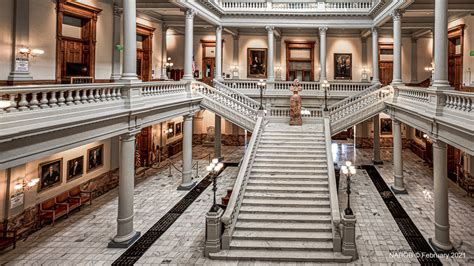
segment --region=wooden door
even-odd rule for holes
[[[450,38],[448,44],[448,78],[451,86],[457,90],[461,90],[462,78],[462,54],[459,47],[460,47],[461,39],[459,36],[454,38]]]
[[[448,177],[454,181],[457,181],[457,167],[460,162],[460,150],[452,146],[448,145],[447,146],[447,161]]]
[[[136,63],[137,71],[137,76],[138,76],[140,80],[144,80],[144,60],[144,53],[142,49],[137,49],[137,65]]]
[[[215,68],[215,58],[203,58],[202,63],[202,82],[207,83],[205,84],[213,85],[211,84],[214,78]]]
[[[380,62],[379,64],[380,82],[384,85],[388,85],[392,82],[393,76],[393,62]]]
[[[139,167],[142,167],[149,166],[152,162],[151,154],[153,150],[152,135],[152,128],[151,126],[142,129],[138,135],[137,133],[136,140],[136,149],[137,151],[135,155],[135,165]]]

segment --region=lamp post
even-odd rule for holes
[[[327,80],[324,80],[322,84],[321,85],[321,86],[324,90],[324,111],[328,111],[327,104],[327,90],[329,89],[330,85]]]
[[[263,110],[263,91],[265,88],[266,84],[264,80],[262,79],[260,79],[257,84],[258,88],[259,86],[260,92],[260,105],[259,110]]]
[[[351,164],[353,163],[349,161],[346,161],[345,165],[341,167],[342,174],[343,173],[346,177],[347,189],[346,187],[347,199],[347,207],[344,211],[345,215],[353,215],[353,212],[350,206],[351,183],[351,176],[354,175],[355,175],[356,171],[355,167]]]
[[[223,163],[220,163],[218,159],[216,158],[214,159],[213,159],[209,166],[206,167],[207,171],[211,174],[213,181],[213,189],[212,187],[213,193],[213,205],[211,209],[212,212],[216,212],[220,209],[219,208],[217,205],[216,198],[217,184],[216,180],[219,172],[222,168],[223,167]]]

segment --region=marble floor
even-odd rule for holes
[[[19,242],[15,250],[4,251],[0,256],[0,264],[5,265],[111,265],[125,250],[106,248],[109,238],[116,234],[117,191],[116,189],[96,199],[92,207],[88,207],[58,222],[55,227],[48,226],[33,234],[28,239]],[[410,256],[395,258],[390,254],[411,250],[370,179],[365,171],[359,171],[354,178],[351,204],[358,220],[356,230],[359,259],[353,263],[360,265],[375,264],[379,265],[398,264],[409,264],[418,265],[416,258]],[[203,257],[205,226],[205,214],[212,204],[212,187],[208,187],[170,228],[154,244],[138,261],[136,265],[155,265],[159,264],[180,265],[267,265],[274,264],[269,262],[213,261]],[[173,169],[173,176],[168,178],[168,168],[147,170],[135,187],[135,228],[143,233],[165,214],[186,192],[175,190],[180,182],[180,174]],[[434,227],[433,181],[431,175],[432,169],[409,150],[403,152],[406,187],[408,191],[408,195],[397,195],[398,199],[426,239],[433,235]],[[474,264],[474,238],[471,227],[474,216],[474,198],[467,197],[465,192],[449,181],[451,239],[456,248],[465,254],[465,258],[441,260],[446,264]],[[353,149],[352,145],[344,144],[333,144],[333,152],[337,161],[341,163],[348,159],[359,165],[371,163],[372,151],[367,149]],[[383,149],[382,153],[383,165],[377,167],[382,176],[389,185],[392,181],[391,149]],[[227,186],[231,186],[238,172],[237,167],[228,167],[222,174],[218,194],[223,195]],[[230,147],[223,147],[223,153],[227,160],[238,161],[243,152],[242,148]],[[196,147],[194,151],[195,158],[204,157],[213,148]],[[341,211],[345,206],[344,179],[340,181],[340,205]],[[199,164],[201,179],[205,174],[206,158],[202,158]],[[172,160],[179,169],[181,161],[179,157]]]

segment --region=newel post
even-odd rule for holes
[[[125,100],[125,104],[128,109],[132,109],[140,107],[144,105],[144,102],[142,92],[142,87],[140,83],[127,82],[124,87],[123,91],[122,96]]]
[[[217,211],[210,210],[206,215],[206,233],[205,248],[204,252],[206,257],[208,257],[210,253],[215,253],[221,251],[221,238],[222,226],[221,217],[224,211],[219,207]]]
[[[355,239],[355,229],[356,219],[355,215],[348,215],[344,214],[342,219],[343,229],[342,250],[342,254],[348,256],[352,256],[352,260],[357,260],[358,256]]]

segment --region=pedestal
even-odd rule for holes
[[[352,256],[352,260],[354,260],[358,259],[358,255],[357,250],[355,239],[355,229],[356,219],[354,215],[343,215],[342,221],[343,225],[343,237],[342,250],[342,254],[346,256]]]
[[[209,211],[206,215],[206,233],[205,248],[204,252],[206,257],[208,257],[210,253],[215,253],[221,251],[221,240],[222,224],[220,218],[223,213],[223,211],[220,207],[217,212]]]

